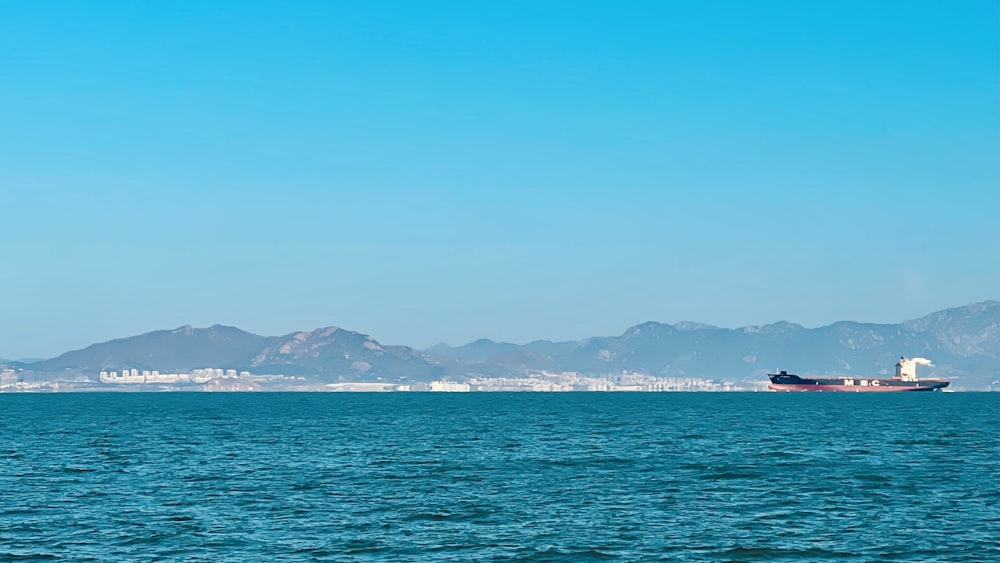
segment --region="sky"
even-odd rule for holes
[[[893,323],[1000,295],[1000,118],[998,114],[998,7],[996,2],[633,2],[237,2],[25,2],[4,5],[0,40],[0,358],[48,357],[90,344],[159,329],[226,324],[269,336],[333,325],[373,335],[379,342],[420,347],[488,338],[519,343],[618,334],[641,321],[697,321],[731,328],[787,320],[812,328],[841,320]]]

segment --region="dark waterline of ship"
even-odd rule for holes
[[[584,561],[823,560],[988,561],[1000,556],[1000,402],[996,393],[809,394],[805,393],[650,394],[177,394],[0,395],[0,559],[99,561]]]

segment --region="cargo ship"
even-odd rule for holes
[[[768,388],[775,391],[819,391],[842,392],[891,392],[914,391],[931,391],[943,389],[951,383],[944,379],[932,379],[918,380],[915,369],[918,364],[932,366],[931,361],[924,358],[909,359],[902,356],[896,366],[896,375],[891,378],[851,377],[840,376],[834,377],[804,377],[781,370],[774,374],[768,374],[770,381]]]

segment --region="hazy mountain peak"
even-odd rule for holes
[[[996,358],[1000,352],[996,344],[1000,337],[1000,301],[983,301],[963,307],[951,308],[935,312],[920,318],[902,323],[902,329],[923,333],[940,342],[941,347],[951,352],[964,355],[980,354]]]
[[[648,321],[629,328],[622,336],[626,338],[639,336],[643,334],[652,334],[663,333],[668,334],[674,331],[685,332],[690,332],[702,330],[711,330],[719,328],[708,324],[690,321],[681,321],[675,324],[669,324],[652,321]]]
[[[713,325],[698,322],[688,321],[681,321],[673,325],[676,330],[681,331],[713,330],[719,328]]]
[[[655,336],[662,332],[671,333],[673,329],[672,325],[660,323],[655,321],[646,321],[646,322],[630,327],[622,334],[622,338],[629,339],[644,336],[644,335]]]
[[[780,321],[768,324],[760,327],[760,332],[772,332],[787,331],[804,330],[803,326],[796,323],[785,321]]]
[[[160,330],[95,344],[82,349],[67,352],[57,357],[32,364],[32,368],[42,371],[69,370],[93,371],[132,368],[166,371],[210,366],[223,368],[234,367],[244,364],[246,356],[265,346],[272,339],[229,327],[222,335],[219,330],[194,328],[190,324],[171,330]]]
[[[315,330],[296,333],[296,337],[303,336],[306,338],[326,338],[343,329],[336,326],[327,326],[314,329]],[[350,330],[345,332],[351,332]]]
[[[936,323],[956,321],[962,319],[976,319],[987,324],[997,321],[1000,316],[1000,301],[989,300],[972,304],[962,307],[950,308],[934,312],[919,318],[902,322],[903,326],[915,330],[925,330]]]

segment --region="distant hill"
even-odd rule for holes
[[[310,374],[325,382],[345,380],[362,381],[392,381],[401,380],[428,381],[441,375],[442,371],[429,363],[413,349],[403,346],[383,346],[370,336],[334,327],[327,327],[308,332],[297,332],[277,339],[253,356],[248,368],[256,372],[269,372]]]
[[[594,373],[611,373],[626,370],[670,377],[699,377],[740,381],[763,380],[769,370],[784,369],[805,375],[852,375],[891,374],[900,355],[930,357],[936,366],[920,368],[920,377],[951,377],[956,388],[987,389],[1000,373],[1000,329],[1000,302],[989,301],[936,312],[921,318],[897,324],[875,324],[844,321],[811,330],[790,322],[728,329],[686,322],[675,325],[651,322],[633,326],[620,335],[567,342],[538,341],[520,346],[481,340],[460,347],[437,346],[426,351],[437,363],[447,367],[450,374],[514,375],[527,369]]]
[[[231,327],[217,325],[206,328],[179,327],[97,344],[43,361],[18,365],[43,377],[70,374],[94,378],[99,370],[143,369],[165,371],[181,371],[209,367],[303,376],[314,382],[361,381],[428,381],[444,377],[462,379],[474,376],[514,376],[541,370],[604,374],[632,371],[667,377],[689,377],[760,382],[768,371],[784,369],[805,375],[889,375],[900,355],[929,357],[936,366],[920,368],[920,377],[948,377],[956,389],[988,389],[1000,376],[1000,302],[988,301],[935,312],[923,317],[895,324],[878,324],[843,321],[811,330],[790,322],[728,329],[691,322],[672,324],[646,322],[629,328],[620,335],[593,337],[578,341],[556,342],[541,340],[522,345],[481,339],[457,348],[441,344],[420,352],[407,346],[385,346],[370,336],[334,326],[280,336],[260,336]]]
[[[443,370],[430,364],[415,350],[402,346],[383,346],[369,336],[335,327],[330,327],[278,337],[259,336],[233,327],[216,325],[206,328],[194,328],[186,326],[171,330],[163,330],[92,345],[86,348],[65,353],[55,358],[17,366],[44,374],[81,374],[91,377],[103,370],[134,369],[167,372],[182,372],[208,367],[225,369],[248,370],[258,374],[276,373],[307,376],[317,382],[399,380],[428,381],[440,375]]]
[[[194,328],[186,326],[171,330],[163,330],[92,345],[83,349],[68,352],[51,359],[28,364],[31,369],[48,372],[118,370],[129,368],[156,370],[166,372],[206,367],[241,369],[248,365],[248,359],[277,338],[260,336],[232,327],[215,325],[207,328]]]

